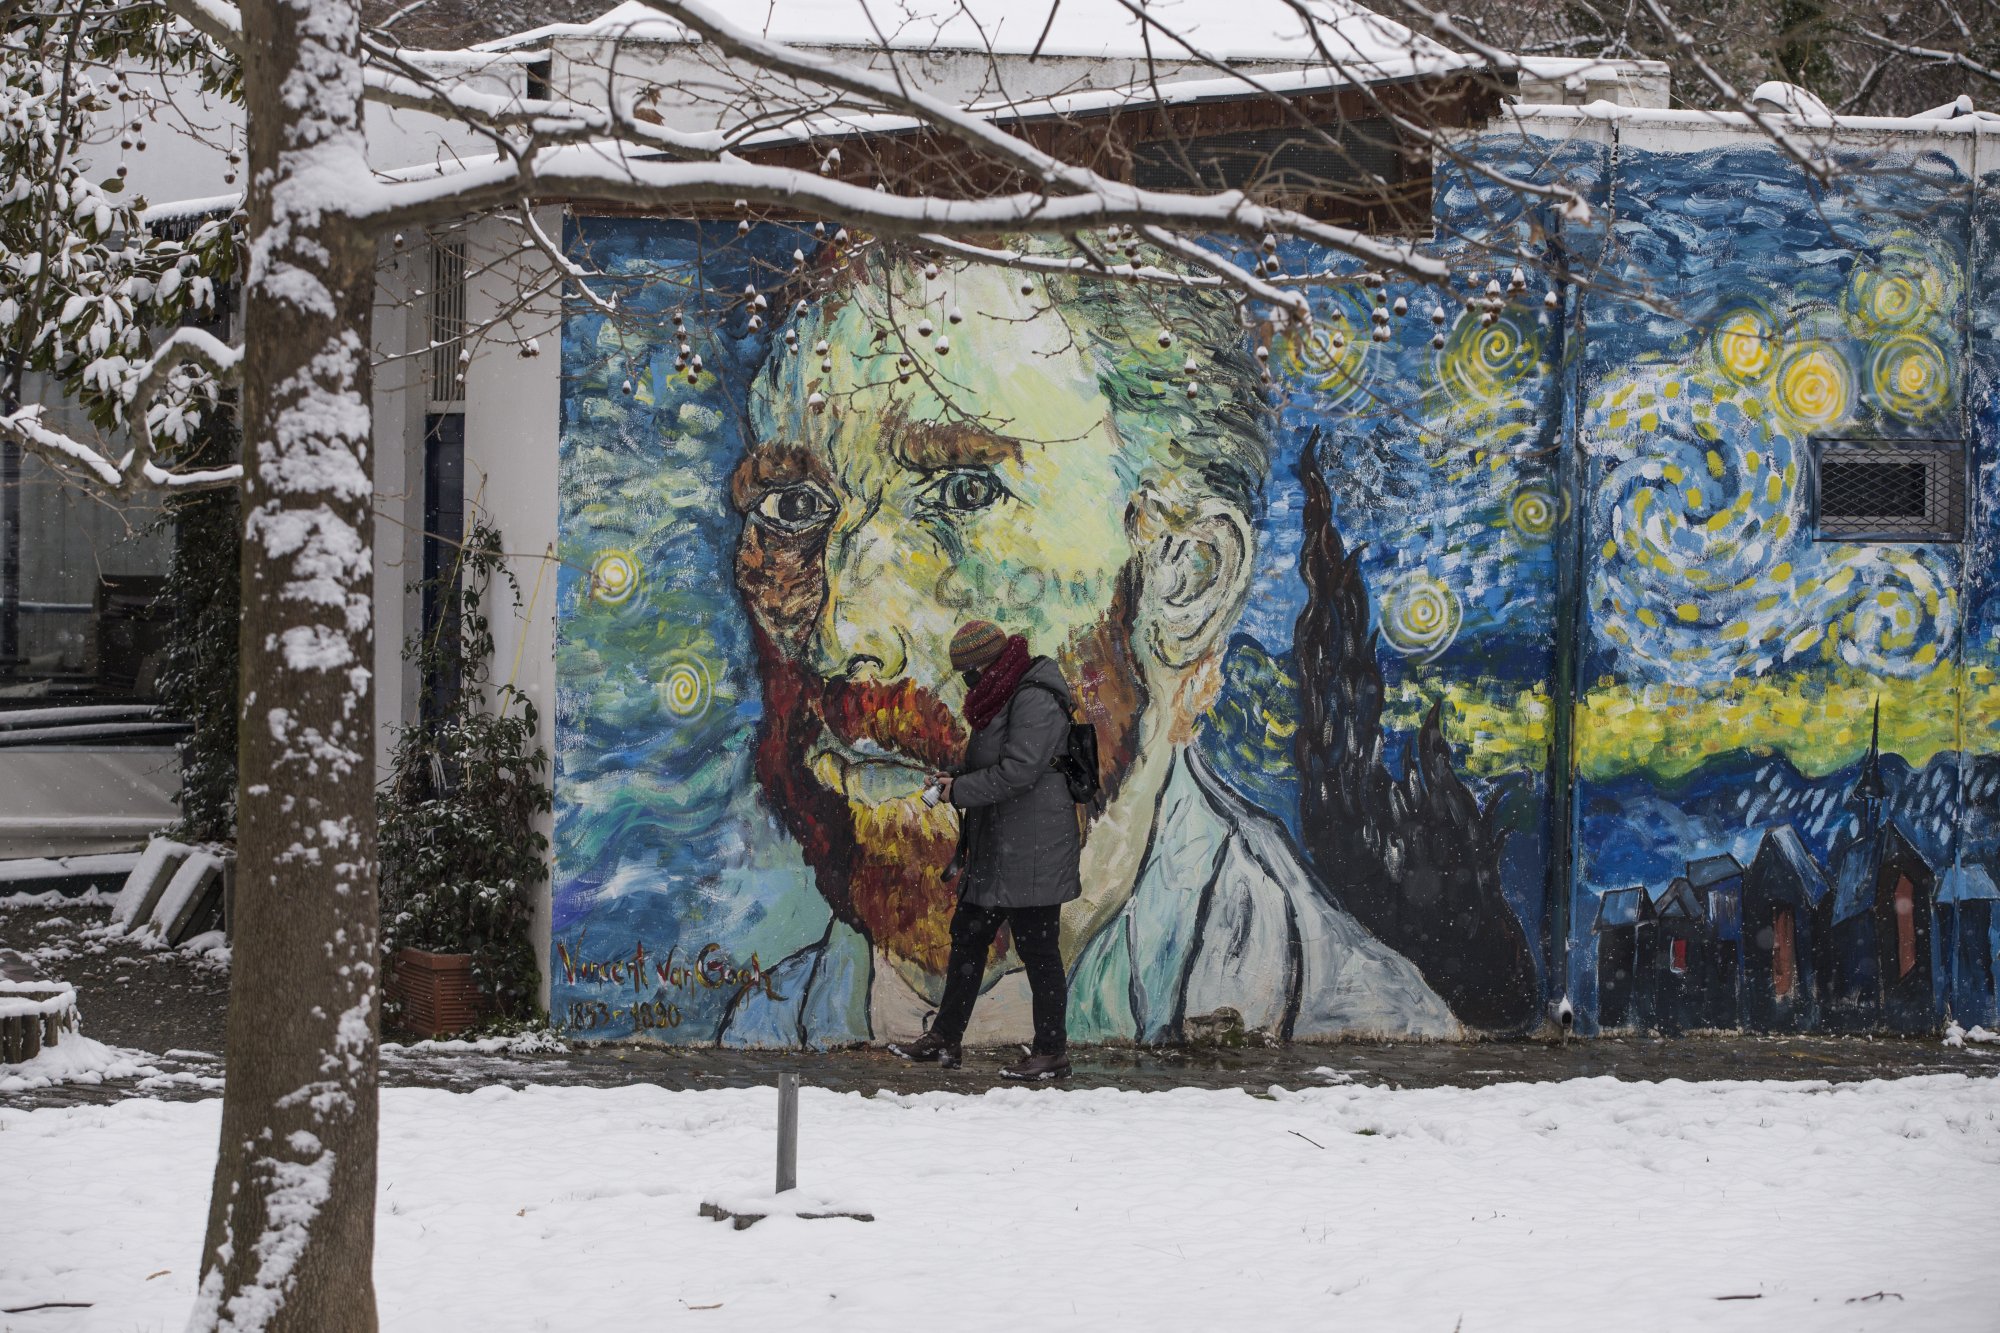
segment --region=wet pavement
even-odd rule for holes
[[[1950,1072],[2000,1076],[2000,1046],[1948,1048],[1935,1038],[1696,1036],[1678,1038],[1612,1037],[1555,1042],[1523,1040],[1466,1043],[1360,1042],[1224,1049],[1091,1048],[1075,1050],[1070,1088],[1295,1088],[1348,1082],[1402,1088],[1465,1086],[1603,1076],[1632,1080],[1773,1079],[1847,1081]],[[16,948],[37,959],[46,974],[76,986],[85,1036],[140,1052],[151,1074],[0,1095],[0,1105],[26,1106],[93,1105],[135,1095],[180,1099],[216,1095],[229,979],[213,958],[142,947],[100,934],[110,915],[106,906],[7,907],[0,898],[0,948]],[[977,1091],[1007,1084],[997,1073],[1015,1050],[970,1051],[959,1071],[907,1065],[880,1049],[802,1053],[518,1040],[510,1051],[498,1041],[385,1046],[381,1070],[385,1085],[469,1090],[481,1086],[654,1084],[675,1089],[773,1085],[781,1073],[796,1073],[805,1085],[850,1091]]]

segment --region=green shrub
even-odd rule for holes
[[[173,537],[173,557],[157,608],[168,629],[156,691],[165,714],[189,724],[191,731],[178,745],[180,819],[167,829],[168,836],[192,844],[233,844],[235,836],[237,785],[238,665],[241,601],[239,492],[235,486],[169,495],[165,506]],[[238,458],[239,434],[232,410],[225,408],[204,419],[177,465],[190,469],[227,466]]]
[[[538,1014],[539,975],[530,929],[536,890],[546,876],[547,838],[534,827],[537,817],[551,809],[547,753],[538,742],[538,715],[533,703],[510,683],[493,683],[488,670],[495,646],[484,602],[496,578],[504,581],[518,610],[520,589],[504,565],[499,532],[476,518],[457,561],[431,585],[437,611],[433,624],[413,638],[404,655],[417,666],[431,704],[417,722],[400,726],[389,775],[378,799],[384,952],[404,947],[471,955],[475,975],[503,1019],[531,1019]],[[431,689],[433,681],[456,682],[455,688]]]

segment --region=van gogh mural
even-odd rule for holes
[[[1087,825],[1083,897],[1064,911],[1074,1040],[1177,1041],[1201,1018],[1279,1037],[1418,1036],[1530,1029],[1562,993],[1611,1026],[1737,1023],[1746,985],[1792,986],[1753,1021],[1816,1023],[1822,975],[1916,1013],[1833,944],[1861,916],[1890,924],[1895,966],[1934,945],[1929,913],[1993,883],[1982,865],[1957,869],[1959,717],[1969,606],[1956,546],[1816,543],[1799,482],[1819,433],[1957,435],[1965,238],[1881,215],[1876,199],[1810,207],[1763,158],[1766,208],[1796,228],[1688,226],[1685,206],[1716,177],[1689,159],[1625,155],[1619,229],[1564,228],[1482,178],[1441,179],[1439,219],[1461,266],[1452,291],[1355,280],[1319,290],[1310,329],[1249,324],[1216,292],[961,263],[804,227],[580,218],[568,243],[602,277],[565,320],[553,1011],[580,1034],[821,1047],[915,1033],[942,989],[954,812],[917,801],[926,771],[952,767],[967,737],[944,644],[963,619],[992,618],[1058,661],[1099,729],[1109,800]],[[1602,293],[1545,290],[1536,256],[1601,246],[1620,287],[1659,298],[1644,318]],[[1002,941],[969,1041],[1025,1037],[1028,997]],[[1570,147],[1555,160],[1572,184],[1604,193],[1598,150]],[[1549,163],[1495,141],[1491,163],[1527,172]],[[1831,815],[1858,782],[1872,810]],[[1905,899],[1923,944],[1894,932]],[[1865,748],[1878,697],[1884,743]]]
[[[1595,972],[1596,1018],[1604,1027],[1934,1030],[1946,1008],[1970,1023],[1993,1015],[1991,920],[1996,704],[1989,579],[1968,553],[1990,546],[1990,499],[1965,493],[1970,476],[1990,489],[1992,420],[1969,421],[1964,400],[1970,209],[1968,183],[1943,157],[1851,159],[1833,191],[1814,190],[1775,152],[1742,147],[1722,154],[1648,155],[1622,181],[1614,263],[1665,311],[1693,313],[1691,323],[1605,302],[1590,306],[1580,419],[1590,501],[1582,552],[1583,625],[1578,720],[1576,976]],[[1851,540],[1842,533],[1873,528],[1901,540]]]

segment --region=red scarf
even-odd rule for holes
[[[1008,638],[1000,656],[981,672],[976,683],[968,693],[963,708],[964,715],[974,732],[982,730],[1003,710],[1032,663],[1026,639],[1020,635]]]

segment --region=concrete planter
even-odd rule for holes
[[[401,1027],[422,1038],[428,1039],[461,1031],[482,1021],[490,1011],[490,1003],[473,978],[470,955],[436,953],[404,947],[390,956],[389,994],[401,1003]]]

